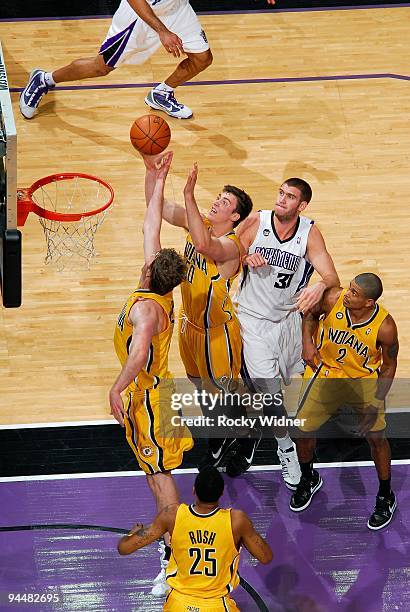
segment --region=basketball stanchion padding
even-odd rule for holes
[[[38,216],[45,235],[47,245],[46,264],[54,263],[60,271],[76,262],[85,263],[88,268],[91,259],[95,256],[94,237],[114,199],[114,192],[112,187],[102,179],[85,173],[59,173],[42,178],[33,183],[29,188],[17,188],[17,225],[24,225],[30,212],[34,213]]]

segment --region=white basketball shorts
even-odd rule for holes
[[[250,379],[253,389],[258,392],[275,394],[281,389],[281,378],[286,386],[290,383],[290,377],[294,374],[304,372],[304,364],[302,358],[302,320],[299,312],[289,312],[286,318],[279,322],[273,322],[251,316],[247,314],[237,314],[240,323],[243,346],[242,375],[245,382]]]
[[[137,15],[126,0],[122,0],[120,5],[114,16],[106,37],[98,53],[103,56],[105,64],[114,68],[122,64],[142,64],[162,45],[157,33],[141,19]],[[178,35],[182,39],[184,51],[188,53],[200,53],[208,50],[209,46],[206,36],[197,17],[188,0],[161,0],[152,6],[155,13],[170,31]]]

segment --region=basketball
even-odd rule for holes
[[[147,155],[155,155],[164,151],[170,142],[171,132],[168,123],[162,118],[154,114],[150,114],[137,118],[132,125],[130,131],[130,139],[132,144],[138,151]]]

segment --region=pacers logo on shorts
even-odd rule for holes
[[[141,450],[142,455],[148,458],[149,457],[151,457],[154,453],[154,451],[152,447],[150,447],[146,446],[148,447],[143,447]]]

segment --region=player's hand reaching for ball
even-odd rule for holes
[[[123,415],[126,414],[123,403],[121,395],[118,390],[115,389],[115,387],[112,387],[109,394],[109,398],[111,410],[110,412],[121,426],[124,427],[124,420]]]
[[[166,51],[170,53],[176,57],[180,57],[181,53],[183,53],[183,44],[181,39],[175,34],[168,30],[166,30],[159,33],[159,37],[162,44],[166,50]]]
[[[159,156],[155,164],[156,174],[157,179],[164,179],[166,178],[172,162],[173,157],[173,153],[174,152],[170,151],[166,153]]]
[[[149,155],[145,154],[140,151],[139,152],[140,154],[143,159],[145,166],[147,170],[155,171],[162,159],[162,158],[168,154],[163,152],[156,155]]]

